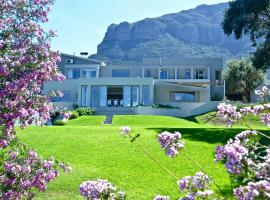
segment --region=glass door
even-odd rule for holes
[[[139,87],[137,86],[133,86],[131,87],[132,99],[132,106],[138,106],[139,104]]]
[[[81,88],[81,106],[86,107],[90,106],[88,104],[89,97],[88,90],[88,86],[86,85],[82,85]]]
[[[100,86],[100,106],[102,107],[106,107],[107,105],[107,86]]]
[[[123,89],[123,95],[124,107],[130,107],[131,105],[131,86],[124,86]]]

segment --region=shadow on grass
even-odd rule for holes
[[[215,144],[215,143],[219,143],[223,144],[227,143],[228,139],[233,138],[234,136],[242,131],[246,130],[247,129],[235,128],[167,128],[160,127],[156,128],[149,128],[147,129],[152,130],[156,132],[156,133],[160,133],[166,131],[173,132],[177,131],[181,133],[184,139],[186,139],[196,141],[200,141]],[[269,131],[260,131],[262,132],[269,135]]]

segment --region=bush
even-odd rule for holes
[[[79,113],[76,111],[72,111],[71,115],[69,119],[75,119],[79,117]]]
[[[53,123],[54,126],[63,126],[67,124],[66,121],[60,120],[55,120]]]
[[[93,115],[93,112],[91,108],[87,108],[81,107],[82,108],[78,108],[75,110],[79,115],[80,116]]]

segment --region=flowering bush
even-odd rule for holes
[[[185,143],[180,139],[182,138],[181,133],[178,132],[172,133],[165,131],[167,132],[160,133],[158,136],[158,140],[162,148],[166,153],[167,156],[174,157],[179,154],[177,152],[183,148]]]
[[[230,139],[225,146],[218,146],[216,149],[216,161],[224,161],[226,162],[225,166],[229,174],[233,176],[238,187],[234,189],[234,194],[236,198],[241,200],[256,199],[270,199],[270,146],[262,143],[265,139],[270,139],[270,137],[259,131],[251,130],[247,130],[236,135],[234,139]],[[270,116],[269,114],[270,104],[264,104],[246,107],[242,108],[237,111],[236,107],[232,110],[225,108],[232,107],[231,105],[222,104],[218,107],[220,116],[227,121],[229,126],[232,126],[236,122],[235,113],[238,113],[239,118],[244,117],[248,114],[252,114],[260,117],[262,122],[268,127],[270,123]],[[257,90],[256,93],[265,100],[270,91],[268,87],[264,86],[261,90]]]
[[[49,158],[48,160],[44,160],[37,155],[36,151],[32,149],[28,149],[23,145],[14,140],[14,144],[15,148],[6,148],[7,153],[8,157],[0,161],[1,165],[3,161],[3,168],[0,169],[0,185],[1,183],[0,192],[0,199],[22,199],[24,196],[30,199],[34,198],[33,188],[43,192],[47,187],[47,183],[51,182],[54,179],[59,175],[58,169],[61,168],[67,172],[71,171],[71,167],[66,165],[62,163],[58,163],[54,158]]]
[[[54,80],[59,81],[63,80],[64,76],[57,70],[57,64],[60,60],[59,52],[55,52],[50,49],[50,39],[55,36],[55,32],[51,31],[45,32],[41,24],[48,21],[48,16],[53,0],[0,0],[0,7],[0,70],[0,125],[2,128],[2,134],[0,137],[0,148],[5,148],[14,137],[15,133],[14,128],[15,123],[17,120],[22,128],[29,124],[37,120],[42,123],[49,118],[49,114],[50,106],[48,102],[48,97],[41,94],[41,87],[43,83]]]
[[[193,176],[187,176],[178,181],[177,183],[179,187],[180,191],[184,192],[185,191],[187,193],[185,197],[181,198],[181,200],[190,199],[196,199],[200,198],[204,199],[209,198],[213,198],[214,192],[210,189],[210,185],[211,181],[209,177],[202,172],[198,172]]]
[[[115,200],[124,200],[125,198],[125,193],[121,191],[120,191],[108,181],[106,180],[99,179],[95,181],[87,181],[83,182],[80,186],[80,191],[81,195],[87,199],[92,200],[110,200],[108,199]]]
[[[60,60],[60,54],[51,50],[50,44],[51,38],[55,36],[55,32],[51,30],[47,32],[43,29],[42,24],[48,21],[48,14],[54,1],[52,0],[0,0],[0,199],[21,199],[24,197],[32,199],[34,195],[34,188],[40,191],[44,191],[48,183],[58,176],[58,167],[63,168],[66,172],[72,169],[62,163],[59,167],[57,162],[53,159],[43,160],[34,150],[30,150],[15,140],[16,131],[14,127],[17,122],[21,128],[33,123],[44,124],[50,117],[49,112],[51,108],[50,104],[48,103],[49,97],[41,94],[41,86],[48,81],[62,81],[65,77],[58,71],[57,64]],[[62,95],[58,92],[52,91],[51,96]]]

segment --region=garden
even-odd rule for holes
[[[59,72],[57,65],[60,61],[60,53],[51,49],[50,40],[56,35],[54,31],[47,31],[40,25],[48,21],[48,14],[54,1],[50,0],[2,0],[0,6],[0,131],[0,199],[6,200],[31,199],[86,199],[90,200],[107,199],[117,200],[130,199],[153,199],[158,200],[179,199],[184,200],[207,199],[224,199],[233,198],[241,200],[270,199],[270,152],[269,147],[270,105],[267,101],[270,91],[267,85],[254,92],[261,98],[259,104],[238,106],[222,103],[217,107],[218,111],[184,119],[160,116],[114,116],[112,125],[103,125],[104,116],[93,116],[91,110],[79,107],[76,111],[52,111],[49,97],[43,94],[41,89],[43,84],[50,81],[62,81],[66,78]],[[226,34],[232,34],[234,26],[230,26],[231,18],[243,2],[236,0],[230,4],[230,10],[226,13],[224,24]],[[238,27],[235,33],[238,38],[250,28],[252,41],[256,40],[254,32],[258,33],[257,24],[249,21],[243,21],[252,27]],[[255,55],[265,62],[262,68],[266,66],[265,51],[269,46],[263,46]],[[255,12],[263,11],[269,2],[264,0],[262,5],[252,1]],[[50,96],[62,96],[61,91],[52,91]],[[43,126],[51,119],[54,126]]]

